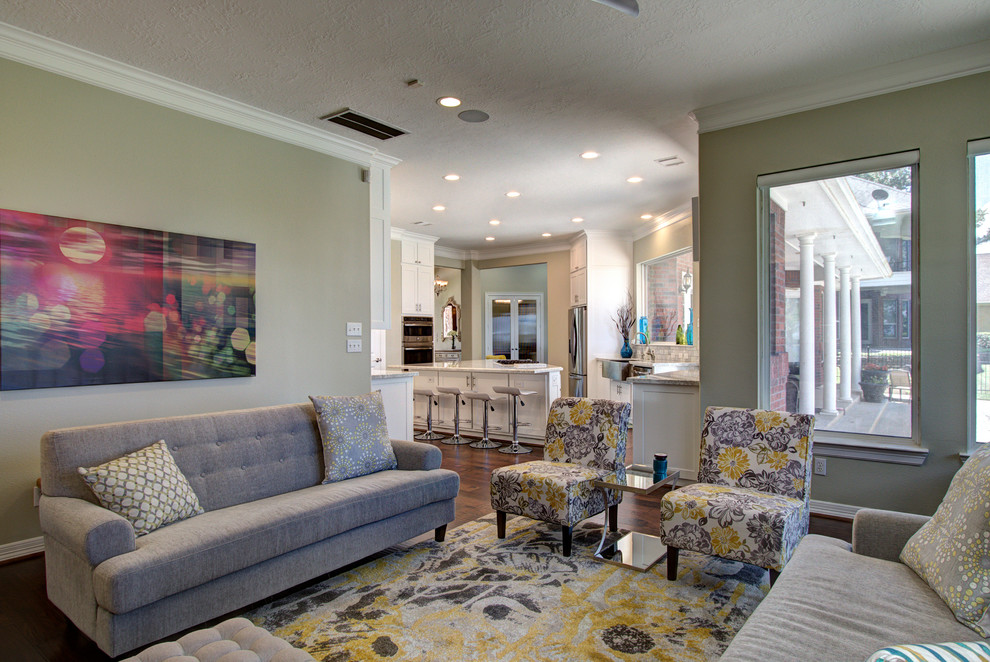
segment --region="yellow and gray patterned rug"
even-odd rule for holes
[[[575,530],[573,556],[561,557],[559,528],[524,518],[510,519],[506,540],[497,540],[493,514],[450,531],[445,543],[425,542],[398,548],[383,557],[272,602],[245,615],[255,623],[324,661],[391,660],[674,660],[682,662],[715,660],[770,588],[765,570],[682,551],[678,582],[667,582],[664,562],[643,573],[600,562],[592,557],[601,533],[600,524],[587,522]]]

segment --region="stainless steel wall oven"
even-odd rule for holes
[[[433,317],[403,317],[403,336],[402,347],[404,364],[433,363]]]

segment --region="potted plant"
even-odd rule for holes
[[[889,370],[888,366],[874,363],[868,363],[862,366],[860,386],[862,391],[862,399],[866,402],[877,403],[882,402],[884,391],[889,383]]]
[[[634,310],[634,305],[631,296],[627,295],[627,301],[617,309],[616,315],[611,318],[623,340],[623,344],[619,354],[623,358],[631,358],[633,353],[629,341],[629,334],[635,323]]]

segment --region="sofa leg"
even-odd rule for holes
[[[504,539],[506,534],[506,511],[496,511],[497,517],[497,537],[500,539]]]
[[[435,542],[443,542],[445,538],[446,531],[447,525],[445,524],[435,529]]]
[[[769,569],[769,579],[771,587],[772,587],[779,576],[781,572],[774,569]]]
[[[678,563],[679,549],[674,547],[668,546],[667,549],[667,579],[670,581],[676,581],[677,577],[677,567]]]
[[[571,555],[572,538],[572,527],[563,525],[561,527],[562,532],[563,552],[563,556],[568,557]]]
[[[616,532],[618,528],[617,525],[618,503],[609,507],[608,512],[609,527],[609,531]]]

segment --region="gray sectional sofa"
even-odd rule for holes
[[[943,600],[910,568],[897,560],[908,539],[930,518],[923,516],[889,511],[863,509],[854,518],[852,544],[827,536],[808,535],[801,542],[769,593],[747,621],[720,658],[721,662],[791,662],[798,660],[862,661],[886,645],[981,641],[980,635],[958,621]]]
[[[460,477],[440,468],[441,452],[428,444],[392,440],[399,468],[325,485],[322,446],[313,406],[308,403],[58,430],[45,433],[41,443],[42,494],[39,514],[44,535],[48,598],[109,655],[115,656],[245,606],[433,529],[439,541],[452,518]],[[137,539],[128,521],[99,505],[77,471],[124,455],[164,439],[206,513],[165,526]]]

